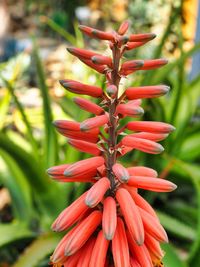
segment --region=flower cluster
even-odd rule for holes
[[[169,87],[164,85],[133,87],[128,87],[120,96],[118,91],[121,78],[126,77],[138,70],[149,70],[161,67],[167,63],[166,59],[121,61],[125,52],[141,46],[155,38],[155,34],[150,33],[125,35],[130,25],[125,21],[116,32],[105,32],[85,26],[79,26],[80,30],[89,37],[108,41],[112,53],[112,57],[101,55],[95,52],[77,48],[68,48],[69,52],[80,59],[84,63],[99,73],[105,75],[107,83],[105,91],[99,87],[82,83],[68,79],[60,81],[61,85],[69,91],[81,95],[87,95],[101,100],[99,105],[85,98],[75,97],[74,101],[80,109],[93,113],[92,117],[80,123],[75,121],[57,120],[54,124],[59,133],[69,138],[68,143],[78,150],[93,155],[93,157],[79,161],[75,163],[52,167],[48,170],[48,174],[55,180],[61,182],[88,182],[92,184],[91,188],[82,195],[63,211],[52,225],[52,229],[57,232],[66,231],[65,235],[56,248],[51,258],[53,266],[101,267],[105,266],[128,267],[143,267],[162,266],[162,259],[164,254],[160,246],[160,242],[168,242],[167,234],[161,225],[155,212],[149,204],[138,192],[139,188],[156,192],[169,192],[176,189],[176,185],[171,182],[158,178],[155,170],[142,166],[137,166],[125,168],[119,161],[120,157],[135,149],[146,153],[155,154],[161,153],[164,149],[158,142],[164,139],[174,130],[173,126],[162,122],[142,121],[134,120],[122,125],[121,121],[127,117],[137,118],[144,113],[141,104],[143,98],[154,98],[164,95],[169,91]]]

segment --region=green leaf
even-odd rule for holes
[[[57,162],[57,153],[58,155],[57,148],[57,137],[55,133],[55,131],[52,124],[53,118],[51,108],[51,104],[49,95],[48,90],[45,79],[45,75],[41,60],[39,54],[38,49],[34,41],[34,51],[33,55],[35,60],[36,68],[38,79],[39,87],[41,92],[43,103],[43,110],[45,127],[45,131],[44,142],[45,146],[44,151],[45,151],[44,155],[45,167],[49,167],[53,165]]]
[[[28,229],[27,225],[23,222],[15,221],[15,222],[4,224],[0,224],[0,237],[1,235],[0,242],[0,247],[4,246],[8,244],[17,240],[28,238],[32,238],[36,235],[33,232]]]
[[[0,150],[0,154],[3,160],[3,161],[0,168],[1,178],[2,183],[3,182],[4,186],[6,186],[10,193],[12,200],[12,206],[14,210],[15,214],[18,219],[25,220],[30,220],[33,211],[31,195],[32,195],[31,189],[28,183],[24,174],[13,159],[9,156],[10,155],[1,149]]]
[[[9,92],[10,91],[6,91],[4,96],[3,96],[1,100],[0,98],[0,130],[3,126],[6,118],[7,111],[8,113],[9,105],[9,104],[11,96]]]
[[[162,224],[166,229],[166,230],[175,235],[178,237],[184,238],[188,240],[193,240],[196,238],[196,234],[194,229],[189,226],[166,214],[159,211],[160,212],[157,212],[159,218]]]
[[[60,236],[57,234],[47,234],[41,236],[33,242],[30,246],[26,248],[22,255],[21,255],[17,261],[13,266],[14,267],[37,267],[41,260],[42,260],[54,250],[59,240]]]
[[[76,38],[71,34],[66,31],[54,21],[51,19],[45,16],[42,17],[42,22],[46,23],[48,26],[56,32],[63,37],[64,37],[64,39],[73,45],[76,45],[77,43]]]
[[[200,135],[199,133],[195,133],[195,134],[187,136],[186,136],[185,140],[184,140],[179,153],[181,158],[181,159],[191,161],[195,160],[196,158],[200,156]]]
[[[181,260],[178,255],[175,251],[175,249],[172,245],[168,244],[162,244],[162,247],[163,249],[166,253],[164,258],[163,261],[165,267],[186,267],[188,266],[184,263],[185,262]]]

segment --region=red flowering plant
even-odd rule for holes
[[[88,85],[72,80],[60,80],[61,85],[69,91],[81,95],[86,95],[100,99],[99,105],[87,99],[77,97],[73,100],[80,108],[93,114],[94,116],[80,123],[75,121],[57,120],[54,124],[59,133],[69,138],[68,143],[80,151],[90,153],[93,157],[79,161],[75,163],[52,167],[48,170],[48,174],[58,182],[88,182],[92,184],[90,189],[83,194],[62,212],[52,225],[52,229],[57,232],[68,231],[56,248],[51,258],[51,263],[55,266],[101,267],[105,266],[128,267],[140,267],[162,266],[162,260],[164,253],[160,246],[160,242],[168,242],[167,234],[161,225],[155,212],[148,202],[139,194],[138,189],[143,189],[158,192],[169,192],[176,189],[176,185],[171,182],[158,178],[155,170],[143,166],[125,167],[118,160],[125,154],[133,150],[137,150],[152,154],[160,154],[164,149],[158,142],[165,139],[175,128],[170,125],[162,122],[142,121],[134,120],[122,125],[121,121],[127,117],[137,118],[144,113],[141,104],[141,99],[158,97],[164,95],[169,91],[169,87],[164,85],[133,87],[126,88],[123,93],[119,94],[119,85],[122,77],[126,77],[138,70],[149,70],[161,67],[167,63],[166,59],[121,61],[125,52],[141,46],[155,38],[155,34],[150,33],[125,35],[129,25],[126,20],[116,32],[104,32],[85,26],[79,26],[80,30],[89,37],[108,41],[112,53],[112,57],[101,55],[95,52],[77,48],[68,48],[68,51],[87,65],[106,77],[106,90],[96,86]]]

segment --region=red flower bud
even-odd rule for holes
[[[153,238],[150,234],[146,233],[145,234],[145,244],[148,249],[156,258],[161,259],[163,258],[164,254],[164,253],[161,248],[159,242]]]
[[[149,41],[145,41],[143,42],[128,42],[125,47],[126,49],[127,50],[131,50],[144,45]]]
[[[112,59],[110,57],[98,55],[95,55],[94,57],[93,55],[91,59],[94,64],[105,65],[107,65],[111,67],[112,65]]]
[[[69,164],[65,164],[61,165],[49,168],[47,171],[48,175],[49,175],[54,179],[57,181],[64,182],[93,182],[96,181],[92,178],[96,176],[97,170],[94,169],[87,173],[86,174],[74,177],[65,177],[64,174],[65,169],[71,165]]]
[[[156,192],[169,192],[174,191],[177,187],[175,184],[169,181],[161,179],[162,178],[156,178],[144,176],[131,176],[128,181],[128,184],[135,187]]]
[[[77,267],[88,267],[90,263],[91,253],[94,247],[96,240],[96,238],[92,237],[86,242],[86,243],[83,248],[81,248],[82,253],[80,257],[78,262]]]
[[[118,91],[116,86],[111,84],[112,85],[109,85],[106,89],[106,91],[108,94],[109,95],[112,97],[113,97],[117,94],[117,90]]]
[[[81,248],[86,242],[98,226],[101,222],[102,217],[102,213],[99,211],[93,211],[90,215],[79,224],[73,232],[66,240],[65,253],[66,256],[69,256],[73,254]]]
[[[104,111],[100,106],[90,101],[90,100],[78,97],[74,97],[76,98],[73,98],[74,102],[82,109],[89,112],[94,114],[96,115],[100,115],[105,112]]]
[[[153,154],[158,154],[164,151],[164,148],[159,144],[155,142],[149,140],[138,138],[137,138],[130,136],[125,136],[122,140],[122,144],[126,146],[131,147],[138,150],[148,153]]]
[[[152,33],[145,33],[143,34],[131,34],[129,38],[129,41],[132,42],[146,42],[151,40],[155,38],[156,36],[156,34]]]
[[[108,123],[108,115],[106,114],[98,116],[91,118],[90,118],[84,121],[80,124],[80,130],[83,131],[87,131],[97,127],[103,126],[103,125]]]
[[[102,229],[98,234],[93,250],[92,249],[91,254],[90,265],[87,266],[104,267],[105,265],[106,259],[108,247],[109,247],[109,241],[105,239]]]
[[[100,157],[95,157],[79,161],[73,164],[68,166],[65,170],[64,172],[64,176],[69,177],[75,177],[81,175],[83,175],[89,173],[94,170],[95,170],[99,167],[104,164],[104,158],[99,156]]]
[[[103,93],[102,89],[100,87],[94,86],[83,84],[79,82],[71,80],[60,80],[60,83],[64,88],[73,93],[87,95],[95,97],[101,97]]]
[[[132,121],[134,122],[129,122],[126,126],[126,128],[132,131],[141,131],[153,133],[158,133],[167,134],[175,130],[175,127],[169,124],[161,122],[147,121]]]
[[[123,221],[119,216],[117,219],[117,228],[114,237],[112,241],[112,251],[114,263],[114,266],[125,267],[129,267],[130,265],[130,260],[129,249],[126,235],[125,228]]]
[[[108,240],[112,240],[114,236],[116,230],[117,222],[117,215],[116,204],[115,200],[111,197],[110,196],[106,198],[103,203],[103,214],[102,223],[102,227],[104,234],[105,238]]]
[[[141,267],[141,266],[136,259],[131,257],[130,260],[130,267]]]
[[[144,114],[144,110],[140,107],[138,105],[124,104],[120,104],[117,106],[116,113],[119,113],[126,116],[131,116],[136,117],[140,116]]]
[[[132,255],[134,255],[134,256],[140,265],[138,266],[149,267],[153,267],[151,258],[149,253],[145,245],[146,244],[139,246],[135,243],[133,238],[131,236],[129,232],[127,230],[127,236],[129,247],[130,250]]]
[[[154,133],[144,132],[141,132],[132,134],[128,135],[136,138],[148,139],[149,140],[154,141],[156,142],[161,141],[167,138],[168,136],[168,134],[164,134],[160,133],[162,134]]]
[[[118,163],[116,163],[114,164],[112,169],[116,177],[123,183],[128,181],[130,176],[128,170],[120,164]]]
[[[105,32],[98,30],[97,30],[93,28],[82,25],[79,25],[79,28],[82,32],[90,37],[95,38],[102,40],[107,40],[114,41],[114,34],[112,33]]]
[[[97,55],[99,54],[97,53],[96,52],[83,49],[79,48],[69,47],[71,48],[67,48],[68,52],[77,57],[83,59],[81,58],[87,59],[91,59],[92,56]]]
[[[102,74],[105,74],[107,69],[107,66],[105,65],[97,65],[93,63],[90,59],[82,59],[84,58],[80,59],[82,62],[93,69]]]
[[[83,152],[91,154],[97,156],[101,154],[101,150],[99,150],[98,146],[96,144],[80,140],[70,139],[68,141],[69,144],[78,150]]]
[[[132,61],[128,61],[122,64],[121,69],[122,71],[131,70],[135,70],[139,69],[144,65],[144,61],[142,60],[130,60]]]
[[[140,208],[139,207],[139,212],[141,216],[143,224],[144,224],[145,231],[157,240],[161,242],[168,242],[168,238],[166,233],[164,229],[157,219],[144,210]]]
[[[55,221],[52,226],[52,229],[55,231],[61,231],[65,230],[78,221],[80,216],[88,210],[88,206],[86,206],[85,201],[85,199],[87,192],[86,192],[82,195],[69,206],[64,210],[62,212]]]
[[[162,96],[168,93],[168,92],[170,88],[168,86],[164,85],[159,85],[157,86],[151,86],[135,87],[131,87],[126,89],[125,94],[126,95],[128,99],[132,99],[147,98],[152,98]]]
[[[122,24],[120,26],[118,30],[118,34],[123,35],[126,33],[129,27],[129,21],[126,21],[122,22]]]
[[[53,125],[57,128],[58,128],[71,131],[79,131],[80,129],[80,123],[76,122],[76,121],[60,120],[55,120],[53,123]]]
[[[99,180],[99,181],[93,185],[87,193],[85,200],[85,204],[88,206],[92,208],[96,206],[99,202],[101,202],[106,192],[110,187],[110,182],[108,178],[104,177],[100,179]]]
[[[116,194],[116,198],[120,206],[121,211],[125,220],[127,227],[132,237],[138,245],[142,245],[144,242],[144,230],[140,214],[138,209],[135,203],[130,194],[126,189],[122,188],[121,188],[117,190]]]
[[[131,167],[127,168],[128,171],[131,176],[141,176],[156,177],[158,176],[158,174],[154,169],[142,166],[133,166],[135,167]]]
[[[164,59],[156,59],[152,60],[144,60],[144,64],[141,68],[141,70],[149,70],[158,68],[163,66],[167,64],[168,62],[168,60]]]

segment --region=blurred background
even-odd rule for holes
[[[77,28],[79,23],[105,30],[117,29],[122,20],[129,19],[132,33],[155,32],[158,37],[147,45],[126,54],[127,59],[140,59],[165,57],[169,59],[169,64],[161,69],[146,72],[142,71],[129,76],[128,84],[145,85],[166,84],[171,86],[171,91],[167,96],[152,100],[144,101],[143,106],[146,112],[143,119],[168,122],[174,125],[177,130],[164,142],[165,152],[160,155],[147,155],[141,152],[131,153],[123,158],[123,162],[126,166],[141,165],[151,166],[159,171],[159,177],[169,179],[179,186],[175,192],[168,194],[141,192],[157,211],[161,221],[168,233],[171,242],[163,247],[167,253],[164,262],[167,267],[200,267],[200,261],[200,95],[200,0],[156,0],[152,1],[142,0],[45,0],[41,1],[25,0],[0,0],[0,7],[0,202],[0,267],[47,267],[50,255],[61,237],[51,232],[50,225],[59,213],[63,209],[86,189],[88,185],[79,183],[75,184],[59,184],[50,180],[46,173],[46,169],[52,166],[76,161],[90,156],[79,152],[67,145],[65,138],[57,134],[52,125],[53,119],[68,119],[81,121],[89,115],[85,112],[80,112],[71,100],[74,94],[66,93],[57,80],[65,78],[78,80],[90,84],[105,85],[101,76],[70,55],[66,50],[67,46],[85,47],[94,50],[105,51],[105,44],[84,38]]]

